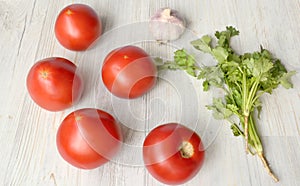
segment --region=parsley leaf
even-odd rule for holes
[[[279,79],[280,84],[285,88],[293,88],[293,84],[291,82],[291,77],[296,74],[296,71],[291,71],[287,73],[284,73]]]
[[[211,43],[212,38],[210,36],[206,35],[204,36],[200,39],[193,41],[191,43],[195,48],[202,51],[206,53],[210,53],[212,52],[211,49],[210,45]]]
[[[233,113],[230,109],[226,108],[226,104],[223,103],[221,98],[213,98],[213,105],[209,105],[205,106],[208,107],[206,108],[213,111],[213,116],[217,119],[226,119],[230,117]]]

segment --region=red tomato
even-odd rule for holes
[[[83,91],[83,82],[81,76],[76,72],[77,66],[65,58],[51,57],[53,58],[48,58],[38,61],[30,70],[27,77],[27,88],[32,99],[41,107],[47,110],[52,111],[58,111],[63,110],[70,107],[79,100]]]
[[[58,150],[61,156],[69,163],[74,166],[78,168],[85,169],[91,169],[96,168],[109,161],[120,150],[122,143],[122,136],[121,132],[120,127],[115,120],[111,115],[103,111],[95,109],[90,108],[86,108],[75,111],[69,114],[63,121],[58,129],[56,141]]]
[[[61,11],[56,20],[55,25],[55,34],[57,39],[61,45],[70,50],[80,51],[85,50],[101,35],[102,30],[102,26],[101,21],[95,11],[90,7],[86,5],[82,4],[73,4],[66,7]]]
[[[116,96],[123,98],[135,98],[141,96],[151,89],[155,85],[156,81],[156,77],[157,71],[156,67],[153,61],[149,55],[145,51],[138,47],[134,46],[126,46],[124,47],[118,48],[110,52],[105,59],[102,69],[102,79],[104,84],[109,91]]]
[[[143,156],[145,165],[150,174],[159,181],[166,184],[182,184],[193,178],[197,173],[200,169],[203,163],[205,154],[204,152],[203,145],[199,136],[195,132],[184,126],[176,123],[169,123],[157,127],[150,132],[145,139],[143,146]]]

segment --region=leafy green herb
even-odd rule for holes
[[[231,37],[238,35],[239,31],[230,26],[223,31],[214,33],[217,40],[216,46],[212,46],[212,37],[206,35],[199,39],[191,42],[194,48],[208,54],[212,55],[218,63],[214,66],[209,66],[199,67],[196,62],[193,56],[183,49],[175,51],[174,62],[167,62],[162,65],[173,70],[179,69],[184,70],[189,74],[199,79],[203,79],[203,90],[208,91],[211,86],[222,88],[225,92],[224,98],[214,98],[212,104],[206,107],[213,112],[213,116],[217,119],[225,119],[231,123],[231,128],[235,136],[243,136],[245,139],[246,152],[250,152],[259,156],[271,177],[277,182],[278,178],[273,174],[264,156],[262,143],[257,133],[254,118],[254,111],[257,110],[259,114],[263,106],[259,98],[265,93],[272,93],[272,90],[277,88],[280,84],[286,88],[292,88],[291,77],[297,72],[293,71],[288,72],[278,59],[275,59],[269,51],[261,47],[260,51],[240,55],[234,52],[230,45],[230,41]],[[230,118],[234,115],[239,117],[240,125],[234,124]]]

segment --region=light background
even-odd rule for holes
[[[87,185],[115,185],[119,186],[140,185],[161,185],[158,181],[154,180],[142,166],[136,166],[141,159],[141,154],[129,150],[118,157],[115,161],[93,170],[79,170],[67,164],[59,155],[56,149],[55,136],[60,123],[67,114],[78,108],[95,106],[111,113],[128,128],[124,127],[125,141],[129,146],[139,147],[149,129],[164,122],[179,121],[195,129],[201,135],[206,146],[206,160],[201,170],[194,179],[184,185],[190,186],[201,185],[207,186],[212,185],[276,185],[295,186],[300,184],[300,74],[300,11],[300,0],[294,0],[187,0],[163,0],[159,1],[133,0],[122,1],[112,0],[78,1],[62,0],[58,1],[36,0],[0,0],[0,148],[0,185],[56,185],[60,186]],[[82,2],[92,6],[103,20],[104,32],[113,34],[115,29],[139,22],[145,22],[159,8],[168,6],[181,12],[188,22],[189,31],[196,35],[212,34],[217,30],[222,30],[228,25],[234,25],[240,32],[240,36],[233,39],[233,46],[239,52],[251,52],[259,49],[260,45],[268,49],[285,64],[288,70],[296,69],[299,73],[292,78],[295,85],[293,90],[278,89],[271,95],[264,96],[262,116],[258,126],[265,149],[265,154],[272,168],[281,181],[277,184],[267,175],[259,159],[245,154],[243,139],[232,136],[229,125],[212,119],[209,112],[205,110],[205,104],[210,103],[213,94],[201,92],[201,83],[194,80],[183,73],[170,72],[164,75],[153,90],[141,98],[131,101],[120,100],[113,97],[105,90],[95,73],[89,73],[89,70],[97,70],[97,63],[101,64],[101,60],[96,60],[101,53],[98,49],[104,46],[108,49],[120,44],[120,40],[125,36],[116,37],[110,42],[99,40],[99,44],[93,49],[86,52],[75,52],[64,49],[56,40],[53,32],[55,19],[59,11],[65,6],[75,2]],[[41,109],[30,99],[25,84],[26,76],[31,66],[38,60],[53,56],[64,57],[76,63],[86,74],[84,79],[89,79],[81,102],[73,108],[61,112],[53,113]],[[149,53],[153,52],[158,55],[171,55],[172,47],[161,50],[142,42],[141,44]],[[127,111],[123,109],[123,105],[130,107]],[[125,160],[132,164],[124,164]],[[94,83],[100,88],[95,88]],[[190,107],[185,103],[191,103]],[[93,63],[92,59],[98,62]]]

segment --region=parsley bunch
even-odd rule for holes
[[[199,39],[191,42],[194,48],[208,54],[212,55],[218,63],[214,66],[209,66],[199,67],[196,62],[193,56],[183,49],[175,51],[174,62],[165,62],[161,67],[175,70],[180,69],[185,71],[189,74],[203,80],[203,90],[208,91],[211,85],[225,90],[225,94],[224,98],[213,98],[213,104],[206,107],[213,112],[214,118],[227,120],[231,124],[231,128],[235,136],[243,136],[245,140],[245,145],[246,151],[254,155],[258,155],[267,171],[273,179],[277,182],[278,178],[273,174],[264,156],[262,143],[256,130],[256,126],[254,116],[254,111],[257,110],[259,115],[262,108],[262,103],[259,98],[265,93],[270,93],[280,85],[286,88],[292,88],[292,84],[289,78],[297,72],[293,71],[288,72],[278,59],[275,59],[269,51],[261,47],[260,51],[251,53],[247,53],[240,55],[234,52],[230,45],[230,41],[231,37],[238,35],[239,31],[230,26],[224,31],[214,33],[218,42],[212,47],[212,37],[206,35]],[[239,123],[234,122],[233,116],[238,116]]]

